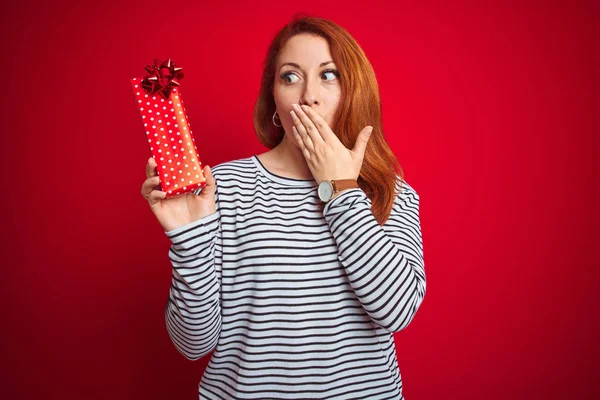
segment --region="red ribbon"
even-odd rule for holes
[[[154,59],[154,65],[147,65],[145,69],[148,73],[148,75],[142,79],[141,86],[148,94],[158,94],[167,100],[173,88],[180,86],[179,81],[184,77],[182,67],[176,67],[174,62],[170,58],[161,63],[158,59]]]

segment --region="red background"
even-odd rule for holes
[[[586,399],[600,396],[599,378],[598,255],[597,170],[599,94],[598,2],[454,2],[263,2],[258,4],[189,2],[35,3],[20,0],[4,7],[2,51],[2,134],[2,299],[2,399],[194,399],[208,356],[194,363],[185,359],[170,342],[163,318],[171,278],[167,239],[140,192],[150,151],[128,81],[155,59],[170,57],[186,71],[181,89],[203,163],[213,165],[267,151],[255,138],[251,116],[259,87],[262,62],[271,39],[296,11],[306,11],[338,22],[357,39],[374,66],[381,90],[385,135],[403,165],[407,180],[421,196],[421,219],[428,286],[424,303],[410,326],[394,336],[407,400],[448,399]]]

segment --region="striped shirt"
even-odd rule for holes
[[[424,299],[426,286],[419,215],[419,196],[412,187],[398,177],[394,205],[389,218],[381,227],[370,210],[371,202],[361,188],[348,189],[326,204],[318,198],[316,181],[283,177],[268,171],[257,156],[220,163],[212,169],[216,184],[216,212],[165,233],[170,240],[169,258],[172,265],[172,283],[165,311],[166,328],[175,348],[188,359],[196,360],[215,350],[199,383],[198,392],[201,399],[404,399],[393,334],[407,327]]]

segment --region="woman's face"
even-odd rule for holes
[[[319,36],[308,34],[299,34],[292,37],[280,52],[276,65],[275,78],[273,93],[280,122],[275,119],[277,123],[282,125],[291,142],[298,146],[292,135],[293,120],[290,114],[293,104],[306,104],[323,117],[330,127],[334,124],[333,118],[337,109],[340,99],[341,91],[337,69],[332,59],[327,41]]]

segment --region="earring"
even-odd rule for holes
[[[277,125],[275,122],[275,118],[277,115],[277,119],[281,120],[277,114],[277,110],[276,110],[272,117],[273,123],[276,127],[282,127],[282,123],[281,125]]]

